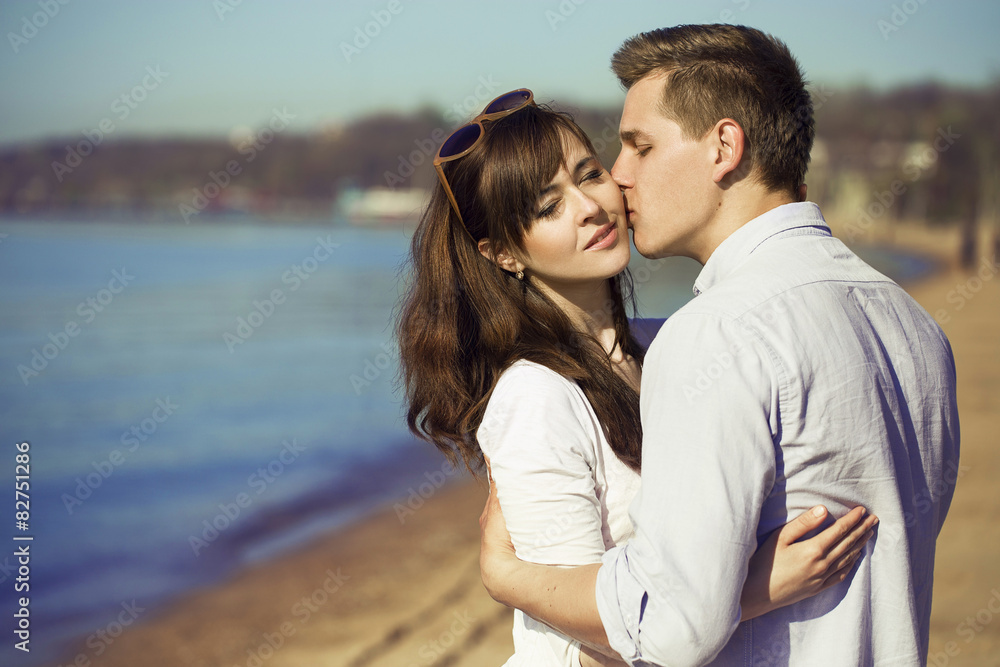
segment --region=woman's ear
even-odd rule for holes
[[[512,273],[524,270],[525,266],[509,253],[503,250],[496,251],[489,239],[483,238],[478,243],[478,249],[483,256],[495,263],[502,269]]]

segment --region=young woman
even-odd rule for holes
[[[535,104],[529,90],[515,90],[496,99],[473,121],[446,139],[434,163],[440,178],[412,242],[413,281],[398,326],[410,429],[435,445],[453,462],[460,458],[471,471],[481,473],[486,456],[515,550],[521,559],[545,564],[580,565],[598,562],[606,549],[628,539],[633,529],[626,511],[640,484],[641,442],[638,391],[644,349],[630,330],[625,304],[631,300],[627,222],[620,190],[601,165],[586,134],[566,115]],[[868,534],[859,510],[812,539],[836,545],[838,557],[817,576],[819,558],[790,553],[784,546],[808,531],[794,521],[760,549],[768,556],[753,559],[743,599],[759,614],[781,604],[769,598],[768,589],[792,590],[802,598],[836,582],[848,571]],[[514,629],[515,654],[506,665],[575,666],[582,660],[580,644],[517,611]]]

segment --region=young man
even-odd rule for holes
[[[494,494],[483,515],[483,581],[497,599],[592,645],[612,648],[631,664],[917,665],[926,663],[935,542],[950,503],[958,473],[959,435],[953,358],[947,339],[931,317],[892,281],[870,268],[832,236],[817,206],[804,200],[804,177],[814,134],[811,103],[796,62],[783,42],[742,26],[706,25],[655,30],[629,39],[613,57],[613,69],[628,91],[620,128],[623,149],[611,173],[624,192],[637,249],[647,257],[690,256],[705,265],[694,286],[696,298],[666,321],[645,358],[641,397],[643,427],[642,486],[631,513],[637,534],[627,545],[609,550],[600,565],[566,569],[525,563],[513,556]],[[860,504],[881,519],[878,533],[845,583],[741,624],[740,595],[750,557],[768,534],[792,517],[819,503],[839,515]]]

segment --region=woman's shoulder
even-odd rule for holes
[[[511,389],[516,388],[534,388],[567,389],[577,387],[575,383],[548,367],[536,362],[522,359],[516,361],[501,373],[495,388]]]
[[[590,411],[590,404],[581,388],[575,381],[540,363],[521,359],[510,365],[501,375],[496,384],[491,399],[506,402],[513,400],[517,402],[529,402],[550,407],[569,406],[582,417]]]
[[[494,388],[489,403],[494,408],[514,404],[542,406],[552,409],[560,406],[571,407],[575,413],[586,405],[585,395],[576,383],[548,367],[536,362],[521,359],[516,361],[503,371]]]
[[[589,408],[589,403],[579,386],[574,382],[542,364],[525,360],[518,360],[505,370],[497,382],[486,408],[483,424],[488,431],[491,424],[503,424],[505,430],[526,422],[542,423],[547,427],[554,425],[568,426],[572,423],[591,431],[596,419]]]
[[[565,468],[569,461],[582,461],[587,469],[594,464],[602,437],[602,430],[586,396],[577,384],[548,367],[531,361],[519,360],[510,365],[500,377],[488,402],[476,435],[484,454],[495,460],[505,454],[508,460],[520,460],[519,466],[529,465],[530,461],[549,461],[548,467]]]

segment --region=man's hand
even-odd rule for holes
[[[480,560],[482,580],[491,597],[502,604],[519,609],[532,618],[605,653],[612,652],[597,609],[595,594],[596,578],[600,563],[575,567],[561,567],[524,562],[518,559],[504,520],[487,458],[486,463],[490,481],[490,491],[485,508],[480,518],[481,534],[481,549]]]
[[[620,656],[612,657],[582,644],[580,658],[580,667],[627,667],[626,663],[620,660]]]
[[[512,606],[509,596],[511,582],[516,580],[516,571],[521,562],[517,557],[504,519],[491,473],[489,458],[486,462],[489,481],[489,496],[480,518],[481,536],[481,552],[480,557],[481,577],[485,587],[493,599],[508,606]]]

